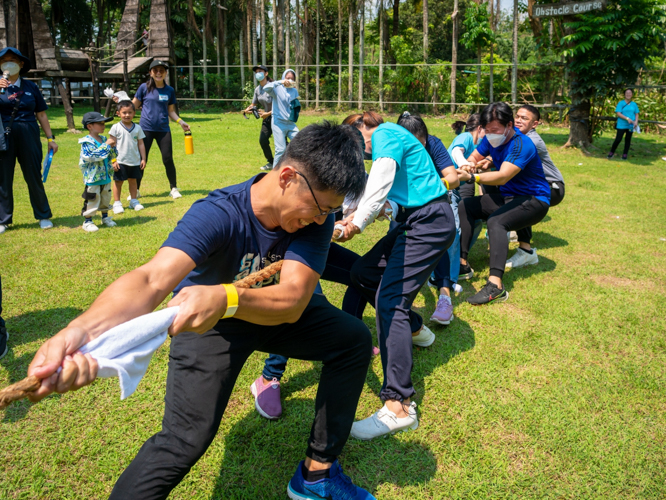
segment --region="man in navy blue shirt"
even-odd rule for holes
[[[508,251],[507,232],[520,230],[540,222],[548,212],[550,201],[550,187],[545,177],[541,161],[533,142],[515,127],[512,110],[506,103],[499,102],[488,105],[481,113],[480,122],[485,131],[485,136],[475,151],[466,160],[474,166],[468,172],[466,168],[457,170],[461,181],[473,181],[481,185],[500,186],[500,192],[464,199],[459,207],[461,234],[461,274],[473,274],[467,260],[476,220],[487,220],[490,249],[490,262],[489,279],[483,289],[466,300],[471,304],[478,305],[507,300],[508,294],[502,283]],[[492,172],[476,173],[476,164],[488,155],[492,157],[493,163],[498,170]]]
[[[77,349],[113,326],[154,310],[173,289],[176,295],[168,304],[180,309],[169,331],[172,336],[163,428],[146,442],[110,493],[112,499],[140,498],[144,500],[166,498],[208,448],[216,433],[238,375],[249,355],[256,350],[324,362],[315,405],[316,414],[304,461],[300,463],[287,488],[290,498],[370,499],[374,497],[348,480],[336,461],[349,435],[371,355],[371,336],[363,322],[330,305],[322,294],[313,293],[325,266],[333,228],[332,214],[340,209],[346,194],[356,200],[365,188],[365,170],[357,132],[350,127],[324,124],[309,126],[296,136],[275,169],[241,184],[214,191],[206,198],[195,202],[151,261],[117,280],[103,292],[90,309],[41,347],[28,371],[44,381],[32,400],[39,400],[51,392],[76,389],[93,381],[98,369],[94,359],[77,354]],[[275,261],[284,260],[281,273],[250,289],[236,289],[232,283]]]

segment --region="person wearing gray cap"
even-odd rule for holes
[[[170,195],[174,200],[182,197],[177,187],[176,169],[173,158],[172,138],[169,123],[169,119],[178,123],[186,133],[190,131],[189,125],[180,118],[176,112],[176,97],[174,88],[166,84],[165,79],[169,67],[166,62],[159,60],[153,60],[149,68],[150,76],[147,82],[142,84],[137,91],[132,101],[136,109],[141,109],[141,116],[139,124],[145,134],[144,142],[147,160],[153,141],[156,141],[161,153],[170,187]],[[137,187],[140,188],[141,179],[137,179]],[[114,96],[114,101],[118,103],[118,98]]]
[[[263,171],[272,170],[274,159],[269,140],[272,134],[272,97],[264,90],[264,86],[268,83],[273,81],[268,75],[268,68],[263,65],[257,65],[252,68],[256,79],[259,83],[255,89],[251,105],[242,111],[245,117],[248,113],[252,113],[258,118],[262,118],[262,125],[260,133],[259,142],[268,163],[260,168]],[[257,108],[260,104],[263,110]]]

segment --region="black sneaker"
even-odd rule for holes
[[[491,282],[487,281],[486,285],[478,292],[473,296],[468,298],[467,302],[473,305],[478,305],[489,304],[489,303],[506,301],[509,296],[508,292],[504,289],[501,289]]]
[[[428,280],[428,285],[433,288],[437,288],[437,285],[434,276],[431,275]]]
[[[622,156],[622,160],[627,160],[627,156],[628,156],[627,154],[623,154]]]
[[[607,157],[609,160],[613,158],[614,154],[613,152],[609,152],[607,156]]]
[[[269,171],[273,169],[273,165],[272,163],[268,163],[261,167],[260,166],[260,170],[263,171]]]
[[[472,268],[471,268],[469,264],[464,265],[460,264],[459,276],[459,280],[467,280],[471,279],[474,275],[474,272]]]
[[[8,341],[9,335],[5,327],[4,326],[0,326],[0,359],[4,357],[7,354],[8,350]]]

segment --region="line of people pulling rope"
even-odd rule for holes
[[[27,372],[43,381],[30,398],[35,402],[54,392],[73,391],[94,381],[98,368],[95,359],[79,349],[108,329],[154,310],[170,293],[174,294],[168,305],[180,307],[168,331],[172,335],[162,431],[149,438],[114,486],[110,498],[165,499],[207,449],[215,436],[238,375],[251,352],[260,351],[283,357],[322,361],[314,421],[304,455],[286,489],[290,499],[368,499],[375,498],[344,475],[338,459],[349,436],[364,440],[419,427],[411,375],[413,345],[430,346],[436,337],[411,307],[419,290],[438,268],[443,301],[455,280],[455,266],[469,275],[467,258],[478,220],[487,220],[491,258],[489,283],[468,301],[478,305],[508,298],[502,283],[508,248],[507,231],[521,231],[521,244],[529,246],[530,227],[544,218],[555,195],[545,176],[536,145],[519,129],[508,104],[494,102],[467,123],[468,135],[452,145],[455,165],[418,117],[403,114],[398,124],[386,123],[374,112],[351,115],[341,124],[311,124],[294,136],[274,168],[237,185],[219,189],[193,204],[151,260],[112,283],[86,311],[40,347]],[[361,319],[366,302],[375,306],[379,349],[383,369],[382,408],[370,416],[353,422],[372,354],[371,334]],[[359,256],[330,240],[337,223],[341,242],[354,238],[378,218],[391,214],[393,225],[366,255]],[[281,272],[248,289],[237,289],[233,283],[280,259],[284,261]],[[341,311],[330,304],[320,292],[319,281],[322,277],[348,285]],[[259,411],[270,418],[278,415],[262,403],[277,379],[264,374],[251,385]],[[461,198],[460,182],[498,188],[499,192]],[[447,252],[458,236],[460,226],[460,262],[453,266]],[[449,196],[457,189],[460,196],[457,218]],[[533,126],[539,115],[526,106],[524,115]],[[365,173],[364,158],[373,159],[370,175]],[[495,170],[481,164],[490,155]]]

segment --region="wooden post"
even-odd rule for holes
[[[511,83],[512,85],[512,104],[516,105],[517,101],[517,76],[518,54],[518,0],[513,0],[513,62]]]
[[[456,90],[457,68],[457,59],[458,37],[458,15],[459,13],[458,8],[459,4],[458,0],[454,0],[454,12],[452,13],[453,29],[452,57],[451,74],[451,81],[450,85],[451,89],[451,114],[455,113],[456,109],[455,105],[456,99]]]
[[[70,98],[68,91],[63,83],[61,78],[56,78],[55,81],[59,93],[61,98],[66,115],[68,132],[76,132],[73,116],[73,111]]]
[[[363,76],[364,54],[364,35],[365,31],[364,27],[365,21],[365,0],[361,0],[360,11],[359,41],[359,87],[358,91],[359,99],[357,106],[359,110],[362,109],[363,93]]]
[[[319,109],[320,85],[320,18],[321,0],[317,0],[316,23],[316,78],[315,101],[315,109]]]
[[[123,72],[124,88],[125,92],[129,94],[129,85],[128,62],[128,49],[124,49],[123,58]]]
[[[348,54],[349,54],[348,61],[349,74],[348,83],[348,99],[350,108],[352,107],[353,91],[353,63],[354,59],[353,44],[354,31],[353,30],[353,9],[352,2],[350,2],[348,7],[349,9],[349,36],[348,43],[349,47]]]
[[[105,112],[104,116],[110,116],[111,108],[114,103],[112,97],[107,100]],[[116,88],[116,83],[114,79],[111,89],[115,92]]]
[[[93,87],[93,107],[96,112],[100,112],[101,108],[100,97],[99,80],[98,75],[99,61],[95,58],[91,58],[91,75]]]

